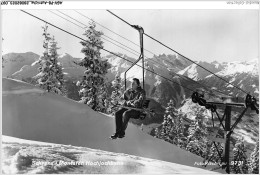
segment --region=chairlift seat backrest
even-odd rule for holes
[[[146,109],[147,108],[148,108],[150,100],[146,100],[143,102],[143,106],[142,107]]]

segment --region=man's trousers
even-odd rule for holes
[[[116,112],[115,115],[116,131],[117,134],[121,135],[125,135],[125,131],[127,127],[128,123],[130,119],[131,118],[138,119],[140,116],[140,111],[135,111],[137,110],[131,109],[122,108]]]

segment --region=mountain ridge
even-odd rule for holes
[[[166,55],[164,54],[156,56],[155,54],[152,58],[147,58],[145,61],[145,66],[150,72],[145,70],[145,88],[148,97],[156,98],[164,107],[170,99],[174,100],[177,107],[183,96],[187,97],[191,95],[190,91],[184,88],[185,87],[196,90],[196,88],[204,88],[199,83],[215,89],[219,90],[228,95],[245,97],[245,94],[218,78],[208,72],[190,61],[188,61],[177,55]],[[255,96],[259,96],[258,64],[258,60],[254,59],[247,62],[238,61],[220,63],[216,61],[209,63],[205,62],[197,62],[219,76],[229,81],[236,86],[240,87],[246,91],[249,92]],[[124,72],[131,66],[135,59],[123,54],[117,53],[121,56],[131,61],[129,62],[113,55],[107,55],[103,58],[108,60],[108,61],[112,66],[107,75],[108,83],[113,81],[118,71],[123,82],[124,80]],[[59,55],[59,59],[63,65],[64,74],[65,78],[74,81],[81,79],[85,71],[84,67],[77,66],[74,62],[80,59],[79,58],[75,58],[67,53]],[[18,79],[25,79],[37,74],[37,68],[35,65],[27,64],[28,66],[19,64],[21,65],[16,66],[12,69],[19,67],[19,70],[13,71],[7,76]],[[142,82],[142,68],[135,65],[127,74],[127,87],[132,78],[139,78]],[[167,78],[165,79],[152,73],[155,72]],[[166,91],[170,91],[167,96],[162,94]],[[176,83],[169,82],[166,79],[169,79]],[[8,68],[3,67],[3,72]],[[30,55],[33,52],[26,52]],[[6,76],[5,72],[2,76]],[[32,62],[33,59],[28,59]],[[162,87],[161,84],[165,84]],[[139,64],[141,66],[141,61]]]

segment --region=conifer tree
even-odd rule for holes
[[[196,117],[194,122],[193,122],[188,130],[189,134],[188,138],[187,143],[186,149],[191,152],[200,156],[205,157],[205,155],[207,148],[207,138],[206,140],[207,132],[206,127],[204,121],[203,110],[202,108],[198,108],[195,112]]]
[[[166,112],[170,118],[171,120],[171,128],[169,133],[169,137],[170,137],[172,143],[176,144],[177,146],[182,147],[184,146],[184,129],[182,115],[178,113],[179,112],[175,109],[173,100],[170,100],[169,104],[168,102],[168,107],[166,108]]]
[[[218,149],[218,151],[217,150],[214,144],[212,144],[214,143],[210,141],[209,145],[212,145],[209,147],[209,151],[206,153],[209,154],[205,156],[206,159],[210,159],[211,162],[221,163],[221,158],[218,153],[219,150],[220,155],[222,153],[223,153],[224,148],[224,144],[223,143],[221,144],[217,144],[216,142],[216,145]]]
[[[185,138],[183,132],[184,134],[184,129],[182,115],[179,115],[179,114],[174,105],[174,101],[172,100],[171,99],[166,108],[166,109],[164,117],[164,121],[163,121],[161,130],[158,129],[160,128],[156,128],[155,133],[155,137],[158,138],[159,138],[176,145],[182,148],[185,148],[185,141],[184,143]]]
[[[115,77],[115,80],[113,80],[112,85],[112,86],[114,89],[114,91],[113,91],[111,96],[110,111],[113,113],[119,109],[119,104],[120,106],[122,99],[121,101],[121,97],[123,93],[123,91],[121,83],[121,78],[119,74],[119,73],[118,71]]]
[[[62,63],[58,62],[58,56],[57,50],[61,48],[58,48],[57,46],[57,42],[55,40],[54,36],[53,36],[50,42],[50,53],[52,65],[51,70],[53,71],[53,75],[52,79],[53,83],[53,91],[59,94],[64,95],[66,94],[64,75],[62,69],[63,69],[61,64]]]
[[[233,164],[231,164],[231,171],[236,174],[246,174],[248,171],[248,163],[246,154],[246,150],[244,142],[245,141],[241,139],[237,140],[237,141],[233,150],[234,154],[234,156],[233,161],[232,159]]]
[[[167,105],[165,113],[166,119],[167,123],[166,121],[167,127],[166,126],[167,132],[167,138],[169,138],[171,143],[172,141],[173,143],[173,134],[175,134],[171,132],[173,132],[172,127],[173,129],[173,123],[177,122],[176,121],[177,116],[177,112],[174,105],[174,101],[172,100],[171,99]]]
[[[40,66],[38,70],[39,70],[39,74],[38,74],[33,78],[37,79],[38,86],[48,91],[49,92],[54,92],[61,95],[65,95],[66,91],[64,87],[64,79],[62,70],[62,66],[58,61],[58,55],[57,51],[59,48],[57,47],[57,43],[55,40],[54,35],[51,39],[50,35],[47,30],[49,26],[45,25],[46,26],[42,27],[44,31],[43,35],[44,37],[44,41],[43,45],[44,49],[45,49],[43,54],[36,63],[41,65]]]
[[[177,116],[177,111],[174,105],[174,101],[172,100],[171,99],[167,105],[165,113],[168,117],[169,115],[172,116],[173,120],[176,120]]]
[[[193,121],[188,130],[189,134],[190,135],[186,138],[188,139],[187,142],[188,142],[186,146],[186,149],[191,152],[195,154],[200,155],[199,150],[199,143],[197,138],[196,137],[198,134],[200,130],[198,125],[198,121]]]
[[[219,142],[214,142],[214,144],[212,140],[208,139],[207,142],[207,148],[205,153],[204,162],[207,160],[207,161],[216,162],[216,163],[221,162],[221,158],[219,157],[218,150],[220,154],[222,153],[223,149],[222,144],[217,143]]]
[[[185,142],[184,131],[183,120],[181,115],[178,115],[176,119],[173,124],[172,131],[171,133],[174,134],[173,137],[173,143],[182,148],[184,148]]]
[[[175,143],[172,141],[175,139],[173,139],[175,135],[173,128],[174,127],[173,125],[177,119],[177,112],[174,106],[174,103],[171,99],[166,108],[166,109],[164,117],[164,122],[163,120],[161,131],[160,131],[158,136],[157,137],[171,143]]]
[[[251,153],[249,161],[249,168],[248,173],[251,174],[259,174],[259,139],[258,139],[253,152]]]
[[[86,56],[77,64],[86,68],[82,81],[78,81],[77,84],[80,88],[79,95],[80,93],[81,98],[80,102],[88,105],[94,110],[103,112],[107,110],[105,108],[106,104],[105,100],[107,99],[107,79],[105,76],[108,70],[111,66],[106,59],[102,59],[100,51],[103,46],[103,41],[101,41],[101,37],[103,33],[95,29],[96,26],[93,20],[86,29],[84,34],[82,34],[86,36],[86,41],[80,41],[83,47],[81,51]]]
[[[164,119],[163,121],[161,130],[157,133],[159,133],[157,137],[161,139],[166,140],[166,141],[169,140],[169,131],[171,127],[171,118],[170,118],[166,115],[164,115]]]
[[[4,68],[4,64],[3,66],[4,63],[4,59],[2,54],[2,68]],[[2,37],[2,43],[4,39]],[[3,50],[2,53],[3,55]]]

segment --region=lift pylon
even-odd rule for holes
[[[234,103],[214,102],[208,102],[204,99],[204,95],[197,92],[192,93],[192,102],[197,103],[202,106],[205,106],[206,109],[208,109],[217,114],[220,124],[223,128],[225,132],[224,138],[225,136],[224,156],[219,155],[221,159],[222,164],[222,168],[225,169],[228,174],[230,173],[230,143],[231,135],[233,131],[237,125],[241,120],[246,111],[250,108],[252,109],[250,110],[255,110],[258,115],[259,111],[259,108],[255,98],[248,95],[246,96],[245,103]],[[232,107],[240,107],[245,109],[242,111],[237,119],[233,125],[231,125],[231,117]],[[225,108],[223,116],[221,120],[217,112],[217,106],[220,106]],[[225,117],[225,125],[222,123],[224,119]],[[215,144],[216,150],[217,148]],[[215,145],[214,141],[213,142]]]

